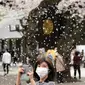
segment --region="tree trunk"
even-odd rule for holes
[[[54,31],[55,34],[53,35],[55,38],[55,35],[57,35],[57,39],[56,37],[55,40],[53,41],[54,38],[52,38],[54,37],[50,38],[51,42],[49,43],[48,44],[49,44],[49,48],[48,47],[44,47],[49,49],[50,48],[51,48],[51,44],[50,43],[52,42],[57,42],[56,46],[55,44],[54,47],[57,46],[58,50],[58,51],[64,58],[65,63],[67,67],[66,70],[66,74],[65,72],[64,77],[65,81],[71,81],[72,79],[70,73],[70,69],[69,65],[70,61],[70,54],[72,50],[74,47],[74,42],[75,44],[76,45],[81,43],[85,40],[81,38],[83,32],[85,25],[83,28],[80,22],[80,24],[78,23],[77,22],[75,18],[74,20],[76,21],[71,21],[74,19],[65,19],[64,16],[68,17],[71,15],[67,13],[69,12],[62,14],[55,14],[55,13],[57,9],[55,6],[55,4],[56,4],[58,0],[53,0],[54,1],[57,1],[51,3],[48,1],[51,1],[51,0],[46,0],[42,1],[40,5],[38,6],[39,7],[31,11],[28,17],[28,21],[27,32],[26,30],[27,34],[26,36],[27,38],[27,50],[28,48],[27,52],[28,52],[27,54],[30,59],[32,65],[34,65],[36,61],[37,53],[36,46],[37,48],[37,42],[36,36],[37,32],[41,34],[37,34],[40,36],[40,39],[41,40],[43,37],[41,37],[42,34],[43,36],[43,32],[41,30],[43,29],[42,25],[43,26],[42,24],[43,24],[43,20],[48,19],[49,19],[50,16],[50,19],[54,22],[52,23],[56,22],[57,25],[54,26],[54,29],[57,29],[57,27],[59,31],[57,32]],[[74,23],[76,27],[73,27],[73,25]],[[49,38],[50,34],[48,37],[48,40],[46,42],[50,39]],[[45,39],[46,37],[47,39],[47,36],[44,36]],[[42,20],[42,23],[41,25],[40,23]],[[83,29],[83,30],[80,31],[80,29]],[[39,41],[38,40],[39,44],[41,41]],[[56,26],[58,25],[60,24],[60,26]],[[43,43],[44,39],[42,41]],[[46,11],[47,9],[47,13]],[[52,13],[52,17],[51,15]],[[77,26],[78,24],[78,28]],[[64,30],[63,28],[64,26]],[[58,22],[60,23],[57,23]]]

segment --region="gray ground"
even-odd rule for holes
[[[16,76],[12,75],[8,75],[8,76],[3,77],[5,76],[0,76],[0,85],[15,85],[16,80]],[[84,83],[85,78],[82,78],[81,81],[70,83],[64,83],[61,85],[85,85],[85,81]],[[22,82],[22,85],[26,85],[26,83],[24,82]],[[57,82],[56,85],[58,85]]]

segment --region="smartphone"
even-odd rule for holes
[[[29,75],[27,75],[27,72],[33,71],[31,70],[33,69],[32,66],[23,65],[22,67],[24,68],[24,72],[21,76],[21,81],[27,81],[25,82],[29,81]]]

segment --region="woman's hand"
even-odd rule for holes
[[[24,74],[24,68],[20,67],[19,66],[18,73],[20,76],[23,72]]]
[[[22,74],[23,72],[24,74],[24,68],[20,67],[19,66],[18,73],[16,83],[16,85],[20,85],[20,78]]]
[[[32,71],[31,71],[26,74],[29,76],[31,85],[36,85],[36,81],[35,83],[33,76],[34,72]]]
[[[29,75],[30,81],[34,79],[33,76],[34,72],[32,71],[31,71],[27,73],[28,77]]]

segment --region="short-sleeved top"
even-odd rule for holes
[[[36,82],[36,85],[55,85],[55,82],[51,81],[49,82],[41,82],[43,83],[39,82]],[[28,84],[26,85],[30,85],[32,84]]]

